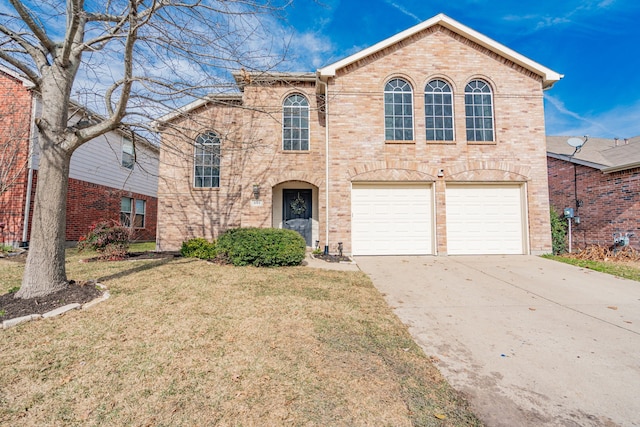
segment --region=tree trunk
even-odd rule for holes
[[[70,157],[63,148],[51,141],[41,141],[47,137],[41,134],[40,155],[29,249],[22,285],[15,297],[27,299],[46,295],[65,288],[68,284],[66,275],[65,264],[66,204],[67,198]]]

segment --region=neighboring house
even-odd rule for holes
[[[628,139],[613,139],[591,138],[574,154],[575,149],[567,144],[568,137],[560,136],[548,136],[547,141],[548,172],[550,204],[562,215],[564,208],[572,208],[579,221],[572,224],[572,238],[573,246],[580,248],[593,244],[607,246],[613,245],[615,239],[630,233],[635,234],[630,239],[630,244],[635,247],[639,247],[640,231],[640,136]]]
[[[128,132],[112,131],[83,145],[75,151],[71,158],[67,212],[66,241],[76,241],[89,230],[90,226],[102,219],[112,219],[133,227],[135,240],[155,240],[157,216],[157,178],[159,149],[144,139]],[[37,93],[31,90],[32,85],[18,74],[9,69],[0,66],[0,163],[0,183],[7,185],[0,194],[0,223],[4,224],[0,238],[0,243],[27,246],[38,173],[38,136],[35,121],[41,108],[41,100]],[[100,120],[100,117],[79,106],[74,104],[70,113],[70,123],[82,120]]]
[[[439,15],[362,51],[311,73],[256,74],[242,71],[234,75],[240,91],[234,94],[209,96],[159,120],[162,133],[159,191],[158,249],[177,249],[182,241],[194,237],[216,238],[225,228],[242,226],[289,228],[299,231],[309,245],[336,251],[340,243],[348,255],[435,254],[537,254],[551,252],[543,102],[543,92],[563,76],[515,52],[444,15]]]

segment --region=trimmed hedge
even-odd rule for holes
[[[182,256],[187,257],[193,257],[203,259],[215,259],[217,255],[216,242],[210,242],[203,238],[194,238],[184,242],[183,241],[180,252]]]
[[[239,266],[249,265],[260,266],[284,266],[299,265],[305,257],[306,245],[304,238],[298,233],[292,230],[268,228],[236,228],[228,230],[219,237],[217,243],[218,254],[222,256],[234,265]]]

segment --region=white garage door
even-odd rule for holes
[[[446,190],[446,198],[447,252],[452,255],[461,254],[524,254],[524,232],[522,195],[521,186],[510,185],[460,185],[458,186],[448,186]]]
[[[430,185],[370,184],[354,184],[352,190],[352,243],[354,255],[420,255],[433,253],[432,244],[433,217],[432,212],[432,193]]]

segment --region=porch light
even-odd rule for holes
[[[253,195],[256,200],[259,199],[260,195],[260,187],[258,184],[254,184],[253,187]]]

